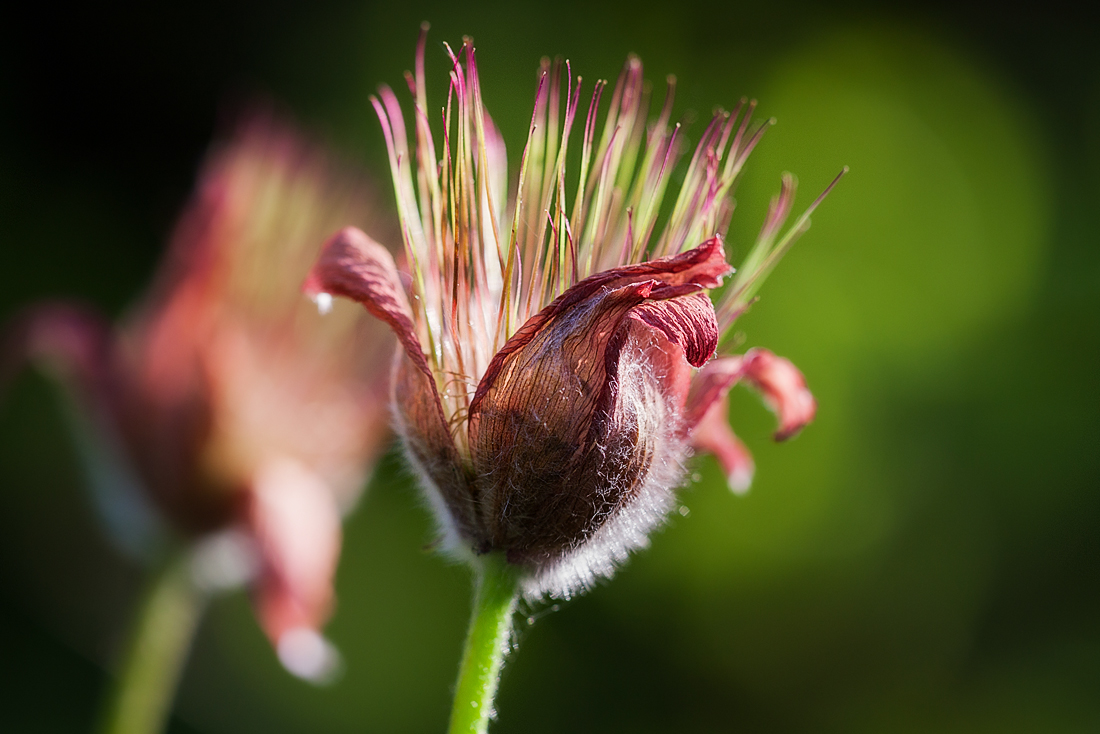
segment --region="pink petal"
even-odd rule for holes
[[[222,527],[236,515],[232,503],[263,457],[274,452],[295,456],[342,489],[348,501],[362,488],[360,477],[378,436],[371,422],[386,423],[385,396],[376,411],[373,387],[388,373],[391,339],[383,326],[363,312],[321,321],[298,291],[326,236],[345,223],[362,221],[370,204],[369,192],[287,125],[261,110],[248,113],[233,136],[210,149],[194,192],[178,221],[152,290],[127,325],[120,340],[126,402],[125,438],[151,489],[176,524],[189,533],[200,534]],[[310,430],[301,430],[303,412],[322,417]],[[339,440],[324,439],[339,430]]]
[[[680,346],[684,351],[684,359],[694,367],[702,367],[713,355],[718,344],[719,332],[714,309],[708,296],[704,293],[695,293],[685,296],[665,301],[647,301],[631,311],[630,317],[652,328],[662,332],[668,340]]]
[[[719,335],[715,313],[708,296],[702,292],[665,301],[646,301],[630,311],[627,326],[636,344],[651,344],[645,351],[647,368],[653,375],[677,417],[681,417],[692,380],[693,366],[699,366],[713,355]]]
[[[261,624],[292,672],[323,674],[309,655],[319,649],[302,644],[328,620],[333,600],[333,581],[341,543],[340,515],[331,492],[321,479],[299,462],[278,457],[266,463],[256,474],[247,508],[246,523],[256,542],[261,565],[255,592]]]
[[[120,390],[120,430],[131,455],[155,501],[176,526],[189,535],[200,535],[224,527],[234,517],[234,493],[226,490],[223,479],[206,471],[201,458],[209,441],[218,407],[213,400],[207,350],[211,339],[208,315],[209,301],[202,283],[189,279],[169,294],[158,309],[151,309],[131,331],[125,333],[119,349]]]

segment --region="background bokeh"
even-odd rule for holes
[[[1100,190],[1100,49],[1093,26],[1050,3],[1028,15],[984,12],[955,3],[776,3],[554,4],[199,2],[63,11],[46,3],[0,14],[0,318],[40,297],[77,297],[117,315],[142,292],[207,145],[249,99],[264,98],[384,182],[384,146],[367,97],[384,80],[402,91],[420,20],[430,19],[429,86],[440,99],[446,65],[440,41],[476,37],[486,101],[518,162],[540,55],[562,54],[584,78],[614,77],[628,51],[640,54],[656,87],[668,72],[679,77],[677,109],[696,136],[711,108],[749,95],[779,121],[750,161],[729,241],[737,253],[751,241],[784,169],[799,174],[805,204],[847,163],[852,169],[741,323],[748,345],[765,345],[801,366],[821,405],[817,421],[792,444],[770,443],[771,417],[745,392],[736,393],[732,416],[757,457],[757,483],[744,499],[729,495],[712,460],[701,460],[675,520],[608,585],[558,608],[532,608],[502,682],[495,732],[1094,732],[1100,729],[1100,254],[1094,215]],[[349,522],[331,634],[345,655],[346,673],[330,688],[312,688],[286,675],[257,627],[243,592],[215,600],[201,628],[178,698],[172,732],[437,732],[443,730],[469,606],[468,575],[424,550],[431,524],[398,460],[390,456]],[[55,395],[45,379],[27,373],[0,400],[0,731],[87,731],[143,575],[109,546],[96,526]]]

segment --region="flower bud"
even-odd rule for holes
[[[794,195],[794,179],[789,176],[744,270],[713,306],[709,295],[733,269],[726,263],[722,236],[732,210],[731,189],[765,126],[750,126],[752,105],[716,115],[704,132],[663,230],[655,231],[664,191],[680,150],[677,126],[670,126],[672,88],[657,120],[647,125],[641,62],[630,57],[614,89],[602,136],[597,139],[597,113],[605,84],[597,82],[583,125],[579,174],[566,200],[566,161],[582,93],[568,66],[543,64],[518,184],[510,200],[503,191],[507,176],[505,148],[483,101],[471,42],[453,54],[450,96],[456,100],[454,125],[446,131],[443,161],[438,161],[426,110],[422,35],[416,69],[409,82],[418,109],[414,151],[394,92],[383,86],[375,103],[388,149],[409,275],[403,279],[387,250],[353,227],[332,235],[304,285],[312,297],[339,296],[356,300],[393,329],[401,345],[393,376],[393,412],[402,443],[438,518],[445,549],[470,561],[493,552],[520,570],[527,595],[568,596],[609,575],[666,515],[694,447],[716,451],[735,488],[748,488],[752,459],[725,422],[725,394],[740,377],[760,389],[781,417],[780,439],[791,435],[813,417],[814,403],[793,365],[761,350],[710,361],[737,314],[744,311],[760,281],[797,235],[778,236]]]

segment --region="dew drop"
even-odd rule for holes
[[[312,297],[317,307],[320,314],[324,315],[328,313],[332,310],[333,298],[331,294],[323,292],[319,292]]]

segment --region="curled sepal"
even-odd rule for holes
[[[316,682],[326,682],[338,671],[339,655],[319,631],[330,615],[333,599],[333,581],[341,544],[340,516],[332,492],[318,476],[300,462],[281,457],[266,462],[256,473],[246,507],[246,525],[255,542],[259,566],[255,589],[258,616],[265,631],[271,639],[284,666],[299,677]]]
[[[465,479],[457,449],[446,419],[435,378],[424,354],[413,319],[413,313],[401,284],[400,277],[392,257],[386,249],[356,228],[348,227],[339,231],[327,241],[318,260],[305,281],[304,291],[320,303],[326,302],[322,295],[339,295],[358,301],[373,315],[387,323],[394,331],[403,348],[403,356],[399,357],[393,387],[393,408],[397,425],[413,463],[431,486],[454,511],[454,521],[464,530],[468,524],[468,503],[463,502]]]
[[[694,428],[691,434],[691,443],[695,449],[708,452],[714,455],[725,474],[729,488],[736,494],[744,494],[750,489],[755,471],[755,465],[750,452],[729,425],[727,396],[714,401]]]
[[[803,375],[790,361],[762,348],[753,348],[743,355],[717,359],[705,366],[693,381],[687,403],[685,428],[690,432],[701,422],[717,401],[723,401],[729,389],[742,378],[760,393],[765,403],[777,416],[779,425],[773,438],[778,441],[788,440],[812,420],[816,412],[816,402],[806,385]]]
[[[745,356],[745,378],[762,396],[766,405],[778,416],[779,425],[774,437],[776,441],[784,441],[794,436],[816,416],[816,401],[807,387],[801,371],[788,360],[777,356],[765,349],[752,349]]]
[[[302,289],[312,298],[327,306],[330,301],[325,296],[340,295],[359,302],[373,315],[389,324],[397,336],[412,363],[431,380],[432,375],[420,343],[413,320],[413,313],[403,289],[396,266],[390,252],[356,227],[346,227],[329,238],[324,245],[320,256],[307,277]]]

